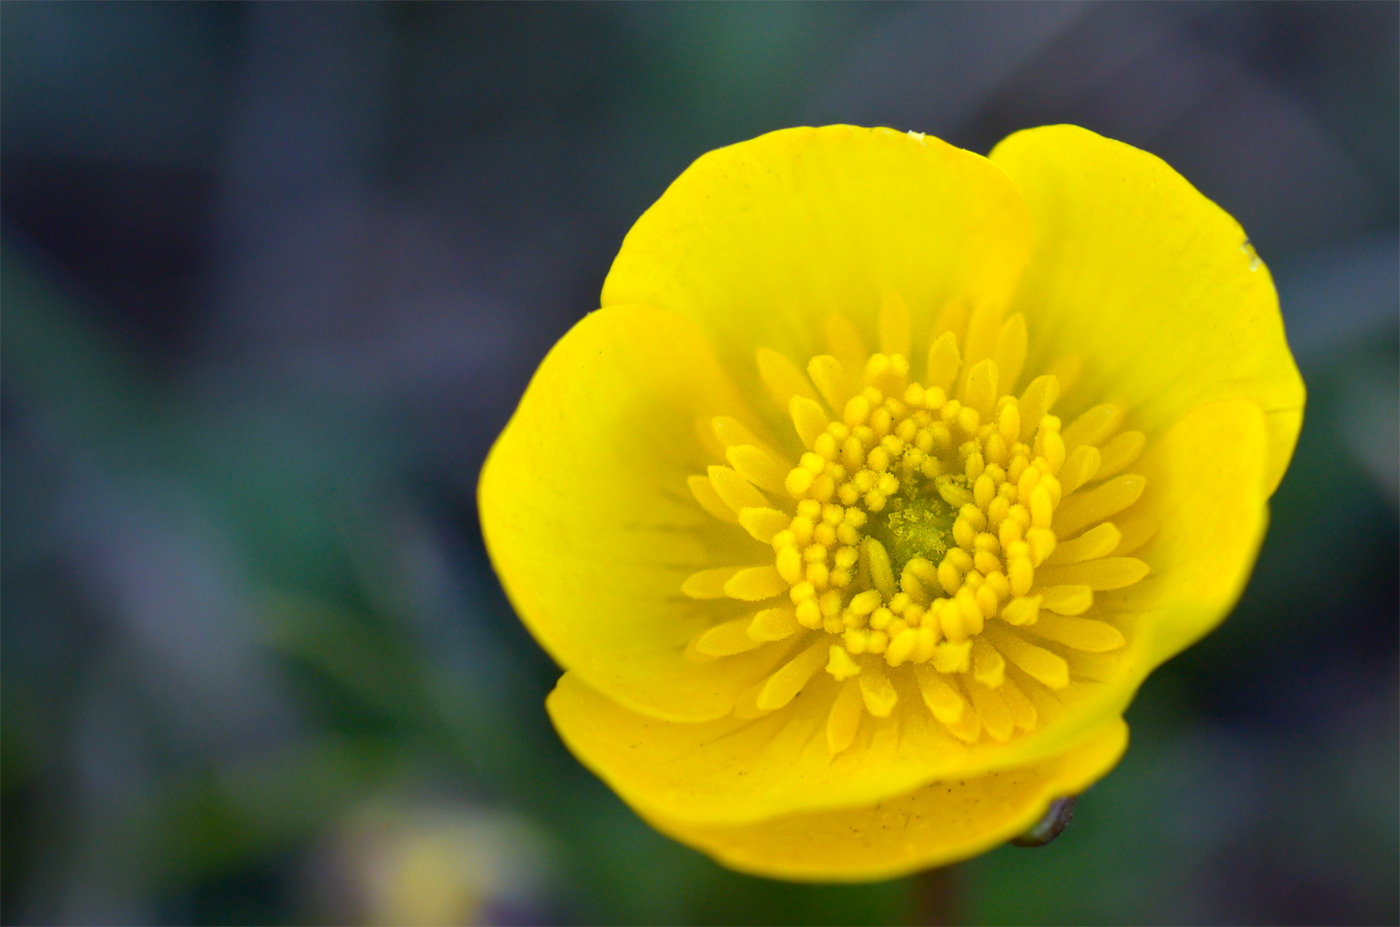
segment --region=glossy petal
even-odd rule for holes
[[[1019,195],[1007,178],[984,158],[934,139],[885,129],[833,126],[783,130],[703,155],[676,180],[630,231],[604,285],[602,304],[641,303],[672,309],[693,319],[711,335],[723,359],[738,372],[749,371],[757,347],[775,348],[802,362],[823,352],[822,327],[833,312],[850,316],[871,346],[878,345],[878,313],[890,293],[902,298],[919,331],[952,299],[1001,307],[1008,299],[1029,248],[1029,227]]]
[[[1140,464],[1149,488],[1139,506],[1159,521],[1162,527],[1147,546],[1135,554],[1153,564],[1153,573],[1134,587],[1102,596],[1103,607],[1133,625],[1133,653],[1143,662],[1136,670],[1141,675],[1180,651],[1219,624],[1242,595],[1268,523],[1267,495],[1262,475],[1270,465],[1270,436],[1265,415],[1250,401],[1232,400],[1208,404],[1191,413],[1154,443]]]
[[[1243,398],[1255,401],[1267,414],[1270,462],[1263,475],[1266,493],[1274,490],[1291,456],[1301,422],[1305,389],[1287,347],[1272,280],[1238,223],[1156,156],[1074,126],[1052,126],[1015,133],[995,147],[990,159],[1009,174],[1025,196],[1034,230],[1033,252],[1013,305],[1026,314],[1034,338],[1028,370],[1038,370],[1059,354],[1077,354],[1085,364],[1080,388],[1066,403],[1076,411],[1104,399],[1125,403],[1133,411],[1135,426],[1151,433],[1170,426],[1192,408],[1213,400]]]
[[[915,792],[866,808],[789,815],[754,824],[727,827],[677,821],[639,809],[658,829],[713,856],[732,868],[764,875],[811,881],[861,881],[901,876],[917,870],[947,864],[994,847],[1025,832],[1041,818],[1054,799],[1078,794],[1116,765],[1127,745],[1127,725],[1115,717],[1082,744],[1031,766],[1005,770],[970,779],[933,782]]]
[[[774,667],[783,654],[778,644],[715,662],[699,662],[683,655],[688,641],[706,628],[741,614],[741,604],[693,601],[680,594],[682,582],[695,571],[744,556],[759,566],[764,551],[736,526],[724,526],[695,504],[685,482],[687,473],[703,472],[714,457],[701,446],[695,422],[743,408],[696,326],[675,314],[642,307],[614,307],[593,313],[568,332],[543,361],[511,421],[493,449],[482,472],[479,494],[482,527],[495,568],[523,621],[555,659],[625,706],[678,720],[708,719],[729,711],[741,691]]]
[[[1269,520],[1262,475],[1268,466],[1269,444],[1265,416],[1253,402],[1230,400],[1200,406],[1160,437],[1139,464],[1149,488],[1135,510],[1148,514],[1161,525],[1149,544],[1135,553],[1154,565],[1151,575],[1128,589],[1100,594],[1087,617],[1107,620],[1130,641],[1124,650],[1108,655],[1109,679],[1082,688],[1059,724],[1072,730],[1124,711],[1147,674],[1221,623],[1242,595]]]
[[[1062,125],[1015,134],[987,160],[922,136],[841,126],[778,132],[701,157],[633,227],[605,284],[603,305],[550,352],[482,474],[481,521],[494,562],[523,619],[567,671],[547,701],[554,724],[573,752],[656,827],[740,870],[795,879],[861,880],[887,877],[968,857],[1028,829],[1055,797],[1078,792],[1117,762],[1127,735],[1120,716],[1148,672],[1217,625],[1241,595],[1267,522],[1267,501],[1293,452],[1304,392],[1284,339],[1272,282],[1237,224],[1154,156]],[[828,499],[876,511],[919,472],[959,511],[947,560],[896,576],[887,551]],[[925,400],[943,421],[908,425]],[[957,597],[920,611],[926,594]],[[894,400],[859,392],[862,379]]]
[[[908,680],[900,680],[900,705],[888,719],[865,717],[854,745],[833,758],[827,748],[826,723],[838,686],[821,673],[787,709],[754,719],[722,718],[700,724],[671,723],[629,711],[594,690],[574,674],[567,672],[547,701],[551,718],[574,754],[632,804],[672,820],[731,824],[748,823],[795,812],[865,806],[906,794],[936,779],[977,777],[990,771],[1027,766],[1076,746],[1108,717],[1078,717],[1075,724],[1045,728],[1002,744],[984,742],[970,748],[953,738],[930,714]]]

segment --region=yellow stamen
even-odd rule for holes
[[[1122,537],[1120,530],[1111,522],[1104,522],[1072,540],[1059,542],[1054,550],[1047,559],[1048,564],[1053,565],[1074,563],[1109,556],[1118,546]]]
[[[736,513],[723,501],[715,490],[713,484],[707,476],[693,475],[686,478],[688,486],[696,500],[706,512],[718,519],[731,523],[737,521]]]
[[[850,388],[844,367],[837,358],[829,355],[822,355],[812,358],[808,365],[808,374],[823,398],[832,409],[837,410],[843,409],[850,396]]]
[[[1009,391],[1019,378],[1026,357],[1028,345],[1028,332],[1024,316],[1018,313],[1009,318],[1003,325],[998,337],[995,358],[1001,376],[1000,385],[1002,390]]]
[[[1002,741],[1050,722],[1061,708],[1052,692],[1115,672],[1124,632],[1097,617],[1094,592],[1125,588],[1147,576],[1149,561],[1125,555],[1150,542],[1156,524],[1139,517],[1117,517],[1142,497],[1144,477],[1121,472],[1141,454],[1147,440],[1140,431],[1121,431],[1132,411],[1116,404],[1095,405],[1066,425],[1051,410],[1078,373],[1076,359],[1064,358],[1013,394],[1029,354],[1029,335],[1021,315],[1003,320],[995,306],[948,305],[935,338],[910,329],[913,316],[898,294],[889,296],[864,336],[848,316],[832,315],[825,328],[826,352],[807,359],[804,372],[795,359],[765,348],[757,353],[758,372],[792,431],[760,440],[752,426],[726,415],[705,420],[726,461],[687,481],[701,509],[742,529],[734,544],[762,543],[767,561],[700,571],[683,580],[681,592],[695,599],[776,600],[769,606],[696,634],[686,651],[697,659],[718,659],[764,647],[793,647],[796,655],[744,692],[734,712],[745,718],[784,707],[822,669],[839,684],[827,718],[827,747],[833,756],[850,747],[863,715],[890,718],[911,677],[932,717],[961,742]],[[910,349],[928,354],[923,378],[910,376]],[[718,526],[709,538],[717,551],[729,543]],[[865,353],[872,334],[881,350]]]
[[[797,620],[794,608],[788,607],[779,607],[760,611],[754,615],[747,627],[746,632],[752,639],[761,642],[783,640],[795,634],[801,626]]]
[[[872,715],[879,718],[889,717],[898,700],[897,692],[885,673],[880,669],[878,663],[872,663],[870,672],[863,672],[858,679],[860,690],[867,710]]]
[[[854,684],[848,684],[841,687],[829,713],[826,727],[828,751],[833,756],[847,749],[855,739],[863,713],[863,701],[859,687]]]
[[[720,499],[736,514],[744,508],[767,506],[767,500],[753,485],[735,470],[724,466],[713,465],[708,468],[709,479]]]
[[[879,325],[881,351],[889,355],[908,355],[910,340],[910,317],[906,302],[896,293],[890,293],[885,296],[880,312]]]
[[[786,409],[794,396],[801,396],[814,401],[817,397],[809,382],[799,369],[786,356],[767,348],[761,348],[757,350],[756,359],[760,376],[778,408]]]
[[[820,669],[827,657],[827,647],[820,642],[812,645],[778,670],[764,683],[756,698],[756,707],[763,711],[771,711],[788,704],[805,686],[815,672]]]
[[[770,493],[778,493],[783,490],[785,478],[788,468],[768,453],[754,445],[735,445],[726,449],[726,458],[734,470],[754,485]]]
[[[1125,645],[1126,640],[1119,630],[1106,622],[1047,614],[1032,630],[1036,635],[1080,651],[1095,653],[1112,651]]]
[[[1015,727],[1020,730],[1028,732],[1035,728],[1038,716],[1034,705],[1018,685],[1007,678],[998,690],[1011,713]]]
[[[1142,561],[1132,557],[1114,557],[1087,561],[1044,569],[1044,578],[1046,582],[1084,585],[1096,591],[1119,589],[1134,584],[1146,576],[1149,570],[1148,565]]]
[[[681,590],[684,595],[696,599],[713,599],[725,597],[725,585],[742,567],[722,567],[702,570],[692,574],[682,583]]]
[[[748,633],[750,619],[742,618],[723,623],[709,629],[697,637],[694,643],[695,652],[708,656],[726,656],[751,650],[761,645],[761,641],[753,639]]]
[[[974,679],[966,679],[966,684],[972,703],[978,714],[987,733],[996,741],[1003,742],[1009,739],[1014,729],[1014,719],[1005,701],[997,692]]]
[[[745,601],[758,601],[778,595],[790,586],[773,566],[745,568],[734,574],[724,585],[724,592],[729,597]]]

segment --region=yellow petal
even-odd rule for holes
[[[603,287],[602,305],[641,303],[680,312],[705,327],[735,373],[753,369],[753,352],[762,345],[802,359],[828,352],[822,335],[828,316],[849,314],[869,343],[880,343],[879,316],[888,296],[899,297],[909,310],[909,332],[925,332],[945,303],[958,298],[999,307],[1007,302],[1028,249],[1029,233],[1024,207],[1012,183],[984,158],[938,141],[884,129],[832,126],[783,130],[704,155],[688,168],[631,229]],[[903,323],[894,311],[885,334],[897,343]]]
[[[1210,403],[1190,413],[1148,447],[1138,465],[1148,487],[1141,504],[1158,531],[1136,552],[1153,570],[1136,584],[1102,595],[1085,618],[1109,618],[1128,643],[1099,659],[1090,653],[1078,652],[1069,663],[1077,676],[1102,679],[1103,684],[1072,683],[1057,693],[1064,703],[1063,713],[1046,727],[1069,726],[1121,712],[1148,673],[1216,626],[1231,610],[1245,586],[1267,523],[1266,482],[1261,475],[1268,465],[1269,441],[1265,415],[1255,403],[1239,399]],[[1059,658],[1025,641],[1039,626],[1006,631],[1006,638],[1018,633],[1023,646],[1006,647],[995,622],[985,631],[1012,665],[1051,685],[1065,679]],[[1112,633],[1083,640],[1083,625],[1071,623],[1072,632],[1050,615],[1043,615],[1049,633],[1038,636],[1096,650],[1118,643]],[[1085,586],[1060,586],[1042,590],[1046,610],[1072,616],[1094,594]],[[1033,688],[1026,693],[1034,700],[1041,694]]]
[[[1235,604],[1247,581],[1267,524],[1266,483],[1258,476],[1269,464],[1269,439],[1266,418],[1254,403],[1238,400],[1210,404],[1197,410],[1148,448],[1140,464],[1151,493],[1149,514],[1160,523],[1157,532],[1137,554],[1152,565],[1151,575],[1119,593],[1118,610],[1135,614],[1135,630],[1129,634],[1134,649],[1143,648],[1152,667],[1173,655],[1217,625]]]
[[[634,807],[646,808],[673,819],[704,823],[750,823],[782,814],[866,805],[905,794],[933,780],[976,776],[989,771],[1027,765],[1074,747],[1109,716],[1077,715],[999,743],[984,739],[969,748],[935,718],[911,680],[890,681],[901,695],[888,717],[864,717],[860,749],[830,755],[827,731],[831,709],[841,685],[853,685],[883,710],[883,688],[877,683],[865,691],[856,678],[840,683],[821,670],[831,650],[825,640],[808,645],[807,638],[770,682],[759,685],[755,717],[730,716],[696,723],[672,723],[630,711],[586,685],[574,671],[566,672],[546,702],[552,721],[572,752]],[[701,664],[710,666],[750,657],[750,653]],[[963,722],[977,717],[970,709],[962,713]],[[770,643],[756,653],[788,645]]]
[[[658,829],[711,855],[732,868],[762,876],[796,880],[857,882],[891,878],[972,857],[1023,833],[1044,816],[1052,800],[1078,794],[1113,768],[1127,746],[1127,726],[1115,717],[1075,748],[1033,765],[974,778],[930,783],[921,789],[873,807],[788,815],[749,825],[723,826],[672,819],[645,807],[637,809]]]
[[[1271,493],[1289,462],[1301,422],[1304,387],[1286,343],[1273,282],[1238,223],[1155,156],[1073,126],[1053,126],[1019,132],[1000,143],[990,156],[1021,188],[1033,218],[1034,252],[1013,306],[1026,314],[1032,336],[1030,369],[1041,368],[1057,354],[1074,353],[1086,358],[1078,393],[1121,401],[1149,434],[1165,429],[1203,402],[1237,398],[1252,400],[1265,411],[1269,438],[1267,465],[1261,476],[1266,494]]]
[[[671,312],[619,305],[587,316],[549,352],[485,464],[479,485],[480,523],[496,569],[522,620],[554,658],[624,705],[673,719],[713,718],[731,709],[740,692],[774,668],[776,644],[720,661],[698,663],[683,656],[689,640],[715,623],[717,603],[689,599],[681,594],[682,584],[697,571],[725,564],[716,546],[735,534],[745,553],[756,547],[740,530],[712,519],[687,489],[686,476],[704,470],[706,459],[692,423],[722,414],[748,414],[694,324]]]

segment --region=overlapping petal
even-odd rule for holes
[[[1036,765],[1084,742],[1103,723],[1085,714],[1083,724],[1048,728],[1031,737],[969,747],[954,739],[928,714],[914,692],[904,693],[910,709],[886,719],[868,719],[858,744],[833,758],[826,747],[825,727],[837,686],[828,679],[816,679],[789,709],[752,720],[730,716],[702,723],[672,723],[627,710],[567,672],[547,701],[552,720],[574,753],[634,806],[676,822],[748,824],[781,814],[864,807],[903,796],[934,780],[967,779],[995,771]]]
[[[785,130],[705,155],[690,167],[631,230],[604,286],[603,309],[581,322],[548,355],[482,472],[482,528],[501,579],[531,631],[567,671],[547,703],[556,726],[574,753],[655,826],[739,869],[798,879],[870,880],[963,858],[1024,831],[1056,797],[1077,792],[1112,768],[1127,741],[1121,714],[1148,672],[1218,624],[1240,596],[1267,524],[1267,504],[1296,443],[1305,392],[1285,341],[1271,279],[1236,222],[1155,157],[1077,128],[1057,126],[1014,134],[986,159],[915,134],[839,126]],[[767,545],[815,477],[788,470],[828,426],[820,399],[841,419],[840,388],[817,382],[820,370],[866,371],[872,348],[945,370],[949,416],[955,393],[986,415],[1002,415],[999,397],[1029,415],[1027,430],[996,420],[1022,467],[1033,456],[1055,494],[1001,471],[975,508],[992,520],[991,493],[1019,490],[1025,517],[1080,554],[1034,565],[1043,583],[1069,583],[1098,567],[1129,571],[1108,583],[1029,644],[1010,628],[1036,619],[996,598],[985,607],[989,686],[1000,686],[999,651],[1059,663],[1058,679],[1015,667],[1022,716],[1013,732],[1007,701],[991,738],[941,719],[922,677],[869,662],[857,688],[851,654],[836,645],[842,620],[831,611],[798,628],[786,593],[802,617],[799,578]],[[1061,511],[1061,498],[1131,466],[1132,492],[1095,515],[1089,489]],[[754,693],[796,654],[802,681],[770,705]],[[982,470],[976,418],[959,433],[969,495]],[[1050,370],[1067,389],[1052,419],[1046,391],[1016,397],[1031,377]],[[1019,581],[992,534],[980,580]],[[726,568],[794,578],[730,595]],[[769,451],[717,439],[716,415],[750,428]],[[772,638],[744,628],[765,604],[789,609]],[[767,506],[767,531],[735,525],[743,506]],[[989,691],[963,667],[969,713]],[[1078,476],[1059,470],[1077,444],[1095,444],[1075,458]],[[1019,529],[999,543],[1027,549]],[[831,437],[815,472],[833,464]],[[1067,646],[1076,633],[1100,644]],[[1107,435],[1129,428],[1110,452]],[[1098,525],[1097,541],[1075,537]]]
[[[1132,644],[1127,678],[1140,681],[1150,670],[1194,642],[1224,619],[1243,591],[1268,524],[1267,492],[1263,477],[1271,467],[1271,437],[1267,415],[1253,401],[1234,399],[1209,403],[1190,412],[1156,441],[1140,465],[1151,488],[1137,509],[1161,525],[1159,531],[1138,554],[1153,563],[1153,574],[1130,588],[1104,596],[1100,606],[1122,623]]]
[[[1150,578],[1120,593],[1103,595],[1100,606],[1132,642],[1126,654],[1116,657],[1105,681],[1075,684],[1061,695],[1076,709],[1058,723],[1007,743],[965,746],[954,739],[925,712],[916,692],[904,691],[902,701],[908,708],[886,719],[869,719],[859,749],[829,757],[823,733],[836,686],[820,679],[791,710],[757,719],[718,718],[705,724],[674,724],[625,709],[567,673],[549,699],[550,715],[572,750],[631,803],[674,821],[750,822],[777,814],[865,805],[903,795],[927,782],[956,776],[967,777],[1039,763],[1078,744],[1125,708],[1145,675],[1219,622],[1239,597],[1268,519],[1258,479],[1266,460],[1267,442],[1262,412],[1250,402],[1234,400],[1207,404],[1170,429],[1143,463],[1153,489],[1139,510],[1165,519],[1147,554],[1159,568]]]
[[[1074,126],[1052,126],[1015,133],[996,146],[990,158],[1016,182],[1030,211],[1035,245],[1013,305],[1026,313],[1036,331],[1031,366],[1065,353],[1083,359],[1082,389],[1066,400],[1072,412],[1107,399],[1129,406],[1139,427],[1154,432],[1167,428],[1194,407],[1213,400],[1239,398],[1255,401],[1267,414],[1270,462],[1264,474],[1265,493],[1273,492],[1291,457],[1301,423],[1305,389],[1287,345],[1272,279],[1238,223],[1164,162],[1151,154]]]
[[[865,808],[785,815],[751,825],[729,826],[678,821],[640,809],[642,814],[660,830],[701,849],[735,869],[758,874],[807,881],[863,881],[895,877],[960,860],[1000,845],[1030,829],[1044,814],[1048,803],[1060,797],[1078,794],[1115,766],[1127,745],[1127,725],[1115,717],[1082,743],[1032,766],[1014,768],[982,776],[931,782],[914,792]]]
[[[833,126],[782,130],[703,155],[676,180],[629,232],[604,285],[602,305],[637,303],[672,309],[692,319],[709,334],[722,358],[740,372],[751,369],[754,349],[767,346],[803,358],[822,352],[822,324],[834,312],[851,318],[865,337],[874,337],[876,312],[887,294],[898,293],[908,305],[916,327],[931,322],[948,302],[1002,306],[1009,300],[1030,247],[1030,229],[1023,200],[1005,174],[984,158],[929,137],[883,129]]]
[[[546,357],[483,468],[479,489],[482,526],[493,563],[521,618],[555,659],[625,706],[678,720],[702,719],[728,713],[741,690],[770,670],[781,655],[771,651],[738,655],[719,673],[682,655],[689,639],[715,622],[714,603],[692,601],[680,593],[681,582],[695,570],[714,565],[727,549],[686,490],[685,475],[712,462],[696,423],[745,408],[697,326],[675,314],[646,307],[617,307],[596,311],[573,328]]]

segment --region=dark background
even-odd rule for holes
[[[1393,923],[1400,919],[1397,730],[1397,5],[1391,4],[396,5],[46,4],[1,5],[3,396],[3,829],[0,916],[6,922],[872,922]],[[589,309],[628,226],[701,152],[787,125],[844,122],[921,130],[982,153],[1011,130],[1063,120],[1158,153],[1241,221],[1276,276],[1290,339],[1310,392],[1298,455],[1275,500],[1273,526],[1242,606],[1216,633],[1151,677],[1129,715],[1134,742],[1121,766],[1081,800],[1074,826],[1045,850],[1006,848],[938,873],[866,887],[797,886],[737,876],[650,831],[560,747],[541,705],[558,672],[511,615],[482,550],[473,495],[482,458],[546,349]]]

